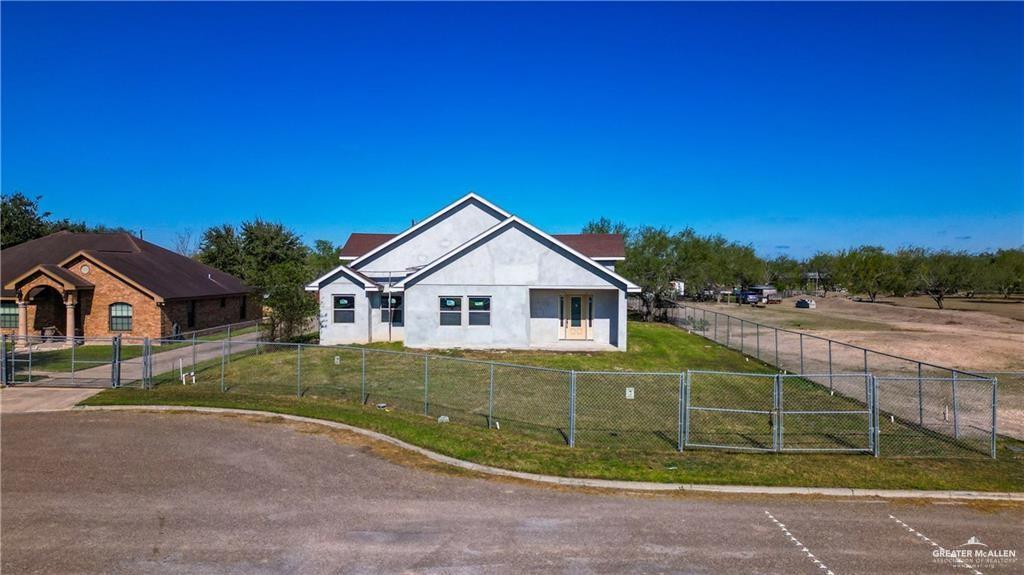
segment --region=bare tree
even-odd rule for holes
[[[189,258],[195,257],[198,251],[198,242],[196,237],[191,228],[186,227],[181,231],[176,233],[173,245],[174,251]]]

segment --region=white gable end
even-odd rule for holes
[[[509,226],[446,263],[414,280],[413,284],[432,285],[462,285],[466,284],[544,287],[622,287],[615,280],[560,249],[552,243],[518,224]]]
[[[421,268],[439,257],[502,221],[503,217],[479,202],[472,200],[466,202],[455,210],[413,234],[399,240],[395,245],[383,250],[381,254],[353,264],[353,267],[371,276],[375,276],[377,272],[402,272],[411,268]]]

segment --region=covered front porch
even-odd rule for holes
[[[3,288],[14,290],[15,296],[13,301],[4,301],[6,314],[13,303],[17,310],[17,327],[14,334],[22,338],[34,337],[51,338],[56,342],[63,342],[68,338],[83,337],[81,304],[84,296],[88,297],[92,293],[93,285],[70,271],[52,264],[42,264],[10,282]]]
[[[616,289],[602,289],[590,287],[577,289],[548,289],[544,288],[530,289],[530,348],[563,351],[610,351],[626,349],[626,312],[624,291]]]

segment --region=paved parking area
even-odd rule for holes
[[[589,492],[480,478],[442,468],[390,447],[316,427],[281,423],[276,420],[177,413],[67,412],[7,415],[2,418],[2,567],[3,572],[312,573],[442,572],[446,573],[615,572],[756,573],[971,573],[969,569],[932,557],[937,547],[956,549],[974,536],[991,549],[1023,550],[1024,512],[1018,507],[902,503],[756,496],[738,497],[680,494],[658,496]],[[1022,573],[1024,562],[1001,565],[971,565],[982,573]]]

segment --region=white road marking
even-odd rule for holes
[[[819,569],[824,571],[826,575],[835,575],[833,571],[831,570],[816,557],[805,545],[795,538],[785,525],[780,522],[767,510],[764,510],[766,516],[779,527],[787,538],[795,544]]]
[[[945,553],[946,549],[920,532],[911,527],[901,520],[890,514],[889,518],[896,522],[918,538],[932,546],[938,548]],[[970,569],[973,575],[983,575],[982,572],[977,569],[973,566],[963,561],[958,557],[953,556],[953,559],[959,564],[968,569]]]

